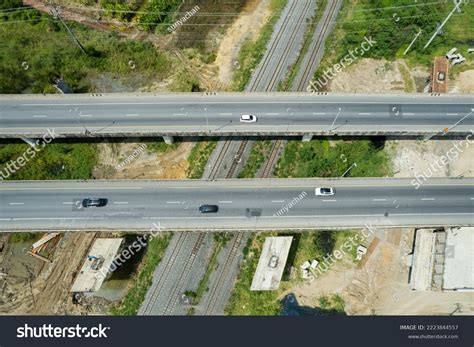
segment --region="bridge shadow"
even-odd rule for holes
[[[132,136],[114,137],[106,137],[99,134],[95,134],[92,136],[73,138],[58,138],[54,139],[54,143],[72,144],[83,143],[144,143],[146,144],[151,143],[164,142],[161,136],[137,137]],[[423,140],[423,136],[371,136],[318,136],[314,135],[313,140],[340,140],[345,141],[368,140],[372,141],[377,149],[381,149],[385,146],[385,141],[396,140],[400,141],[411,140]],[[232,138],[237,141],[242,140],[252,140],[256,141],[286,139],[289,141],[302,141],[302,136],[233,136]],[[188,142],[194,142],[215,140],[219,140],[222,136],[187,136],[183,137],[174,137],[175,143]],[[434,136],[429,140],[461,140],[466,138],[464,136],[445,135],[447,136]],[[24,143],[21,139],[9,138],[1,138],[0,145],[7,144]]]

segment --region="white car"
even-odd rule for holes
[[[322,187],[320,188],[316,188],[315,191],[316,196],[331,196],[335,194],[335,189],[333,188],[326,188]]]
[[[256,123],[257,121],[257,117],[254,115],[248,114],[241,115],[240,122],[247,123]]]

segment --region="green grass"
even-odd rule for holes
[[[158,33],[163,33],[167,32],[167,28],[172,25],[175,19],[177,19],[175,13],[183,2],[182,0],[148,0],[146,6],[141,10],[146,13],[141,14],[138,20],[139,26],[143,29],[150,31],[155,31]]]
[[[2,52],[0,59],[0,93],[56,93],[52,83],[55,76],[62,77],[74,92],[98,92],[103,91],[91,80],[103,77],[109,79],[110,83],[122,85],[134,90],[146,85],[153,81],[162,80],[173,72],[173,62],[166,53],[157,51],[150,43],[120,39],[117,35],[93,30],[74,22],[67,22],[73,32],[86,49],[88,55],[83,54],[73,41],[62,24],[53,20],[50,15],[43,14],[35,10],[28,10],[5,14],[0,14],[0,48]],[[20,2],[10,0],[2,3],[0,9],[21,6]]]
[[[187,177],[191,179],[198,179],[202,178],[206,165],[210,156],[217,145],[217,141],[214,139],[204,139],[196,143],[191,152],[188,158],[189,166],[187,173]]]
[[[254,178],[263,163],[269,154],[271,150],[272,146],[272,142],[269,140],[262,141],[256,141],[252,147],[250,155],[243,168],[240,172],[238,178]]]
[[[358,231],[346,230],[339,231],[310,231],[294,234],[294,242],[298,246],[291,252],[295,253],[290,254],[289,258],[294,259],[293,264],[297,269],[306,261],[310,261],[315,259],[321,262],[327,255],[331,255],[334,250],[343,250],[344,252],[343,258],[339,260],[350,263],[356,261],[356,247],[350,241],[351,239],[356,240],[354,237]],[[345,242],[349,242],[352,247],[343,247]]]
[[[169,92],[197,92],[201,91],[200,82],[199,84],[199,79],[195,71],[191,68],[187,66],[179,66],[175,74],[172,82],[169,87]]]
[[[133,277],[127,293],[120,303],[111,308],[111,315],[136,315],[144,300],[146,294],[152,282],[152,277],[155,270],[162,258],[171,239],[171,233],[163,233],[148,242],[148,245],[143,259],[136,273]]]
[[[382,177],[391,175],[391,170],[389,157],[383,149],[382,144],[369,140],[343,141],[314,140],[309,142],[293,141],[289,141],[286,146],[283,154],[278,163],[276,170],[276,175],[281,178],[302,177],[340,177],[354,162],[358,164],[349,171],[346,177]]]
[[[434,56],[443,56],[452,47],[456,47],[466,54],[466,49],[472,46],[474,42],[471,31],[465,29],[474,27],[474,6],[467,4],[462,7],[462,13],[455,13],[445,25],[443,36],[438,36],[426,50],[422,49],[436,30],[436,24],[443,21],[454,6],[453,1],[441,2],[435,4],[420,6],[434,1],[429,0],[419,1],[415,4],[412,0],[345,0],[337,20],[337,24],[326,42],[325,54],[321,63],[315,74],[315,79],[321,77],[326,69],[331,67],[342,59],[349,51],[359,47],[366,37],[371,37],[377,42],[363,57],[392,60],[404,57],[410,65],[420,65],[431,66]],[[418,38],[407,55],[403,57],[403,53],[420,29],[422,33]]]
[[[167,144],[163,141],[155,141],[157,142],[146,143],[148,151],[154,153],[160,154],[162,153],[166,153],[171,151],[176,150],[179,145],[179,143]]]
[[[276,235],[271,233],[261,233],[250,239],[248,244],[244,251],[244,255],[239,275],[228,304],[224,312],[229,315],[277,315],[281,310],[281,304],[279,300],[280,290],[274,291],[250,291],[251,282],[256,269],[264,241],[267,236]]]
[[[197,288],[196,292],[191,292],[187,296],[192,298],[193,305],[198,305],[204,295],[208,290],[208,284],[210,276],[217,268],[217,259],[220,252],[225,246],[229,239],[229,235],[225,233],[214,233],[214,243],[212,252],[207,266],[206,271],[203,277],[200,281]]]
[[[322,314],[327,315],[329,314],[334,315],[345,315],[345,303],[342,297],[338,294],[329,295],[323,296],[318,298],[318,303],[317,301],[316,307]]]
[[[77,143],[73,144],[65,143],[51,143],[42,147],[38,145],[38,151],[33,150],[28,144],[8,144],[0,145],[0,170],[2,174],[8,171],[6,167],[10,162],[10,167],[13,167],[11,162],[17,163],[18,170],[14,170],[14,173],[5,178],[12,180],[42,180],[65,179],[87,179],[91,178],[93,169],[97,163],[97,145]],[[20,157],[27,159],[22,166],[18,165],[18,161]]]
[[[278,21],[282,11],[289,0],[272,0],[270,6],[270,10],[272,14],[267,23],[263,27],[259,36],[255,41],[249,40],[243,43],[239,53],[237,68],[233,75],[233,80],[231,89],[234,91],[243,91],[250,79],[252,73],[266,52],[266,46],[273,32],[275,23]]]
[[[17,243],[26,242],[28,241],[33,242],[40,239],[42,235],[41,233],[30,233],[23,232],[19,233],[11,233],[8,241],[11,243]]]

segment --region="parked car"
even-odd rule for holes
[[[254,115],[248,114],[241,115],[240,122],[247,123],[256,123],[257,121],[257,117]]]
[[[82,206],[86,208],[91,207],[102,207],[107,205],[108,199],[104,198],[87,198],[82,201]]]
[[[315,191],[316,196],[331,196],[335,194],[335,189],[333,188],[326,188],[322,187],[320,188],[316,188]]]
[[[199,208],[199,212],[202,213],[217,213],[219,208],[218,207],[217,205],[211,205],[205,204],[207,205],[201,205]]]

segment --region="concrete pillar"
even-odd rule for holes
[[[22,140],[32,147],[35,147],[36,145],[36,139],[24,138],[22,138]]]
[[[174,143],[174,138],[171,136],[163,136],[163,139],[166,144],[170,145]]]
[[[312,140],[313,135],[311,134],[304,134],[302,138],[302,142],[308,142]]]

